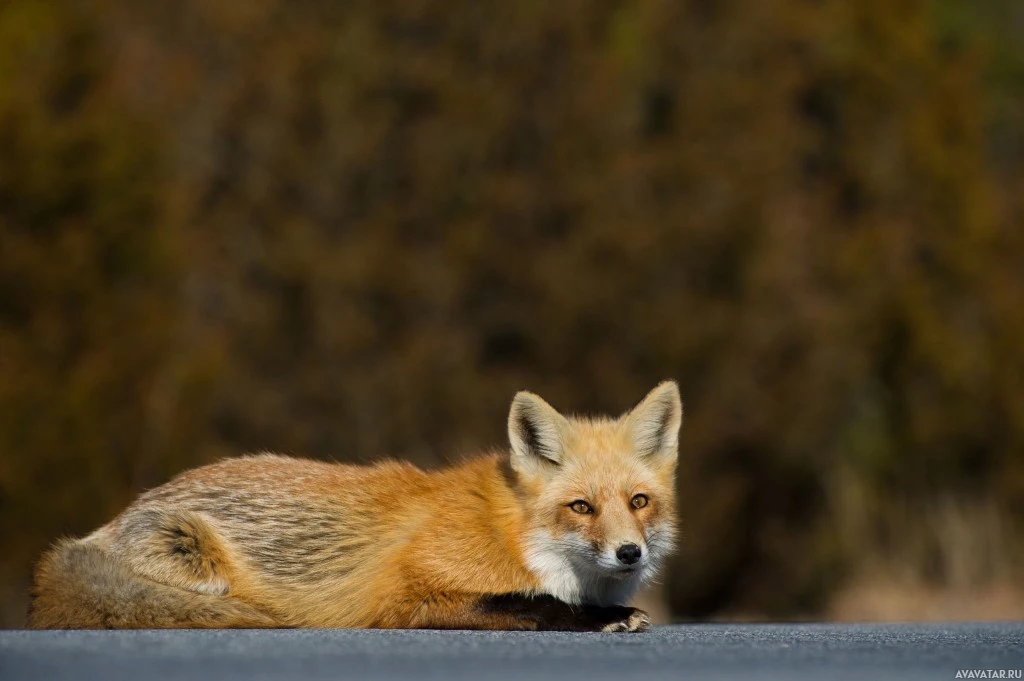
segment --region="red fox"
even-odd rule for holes
[[[617,419],[565,417],[534,393],[517,393],[508,417],[509,454],[485,456],[438,472],[424,472],[406,463],[386,462],[371,466],[342,465],[266,454],[229,459],[183,473],[165,485],[147,491],[114,520],[81,540],[62,539],[41,559],[35,574],[28,624],[33,628],[240,628],[300,627],[606,631],[643,631],[650,626],[645,612],[625,606],[640,586],[653,578],[673,548],[676,531],[675,476],[682,407],[675,382],[660,383],[634,408]]]

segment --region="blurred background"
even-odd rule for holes
[[[6,0],[0,8],[0,625],[22,626],[31,564],[54,537],[86,533],[113,517],[138,493],[187,468],[246,451],[269,450],[359,462],[395,454],[434,467],[483,448],[504,447],[507,407],[516,389],[536,390],[563,411],[619,413],[664,377],[678,379],[686,406],[679,481],[684,543],[655,597],[678,620],[1024,618],[1024,4],[1017,0],[574,0],[486,3],[479,0],[147,0]]]

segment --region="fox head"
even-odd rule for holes
[[[520,391],[512,402],[508,424],[513,469],[529,527],[524,549],[527,566],[538,579],[541,590],[569,603],[624,604],[643,583],[651,580],[675,544],[675,477],[682,412],[678,386],[670,380],[655,387],[636,407],[616,419],[565,417],[537,395]]]

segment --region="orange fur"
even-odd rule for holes
[[[42,560],[36,574],[31,627],[407,627],[645,629],[644,614],[620,607],[670,549],[674,530],[676,442],[681,414],[675,383],[657,387],[636,409],[619,419],[566,419],[534,395],[519,393],[510,415],[511,456],[488,455],[449,469],[427,473],[405,463],[388,462],[368,467],[326,463],[267,454],[230,459],[187,472],[141,496],[117,518],[84,539],[60,541]],[[626,541],[639,545],[650,555],[634,569],[615,562],[614,549]],[[576,514],[569,505],[585,498],[595,512]],[[650,499],[644,508],[633,508],[630,501],[640,492]],[[561,607],[566,604],[586,604],[585,612]]]

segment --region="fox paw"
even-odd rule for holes
[[[628,615],[625,619],[614,621],[604,626],[601,630],[603,632],[643,632],[648,630],[651,625],[650,616],[645,612],[638,609],[633,609],[632,613]]]

